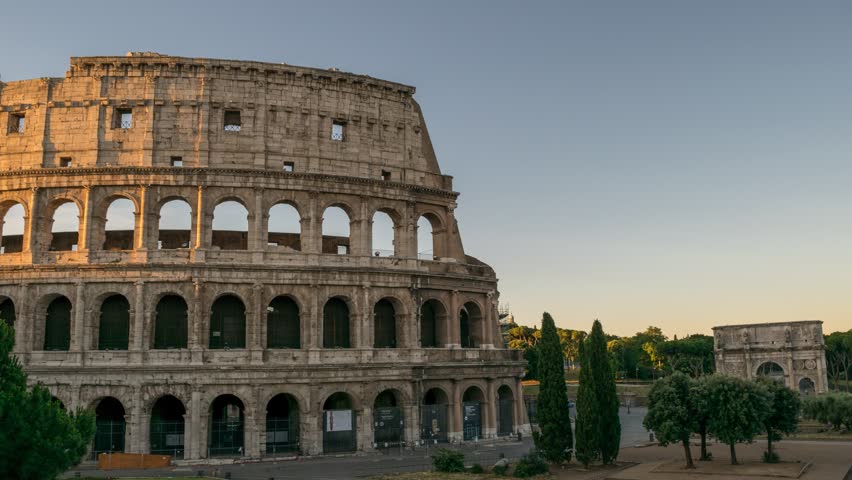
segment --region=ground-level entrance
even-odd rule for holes
[[[355,452],[357,448],[356,413],[353,408],[353,403],[350,396],[342,392],[338,392],[329,397],[323,405],[323,453]]]

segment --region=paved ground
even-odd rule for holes
[[[434,450],[422,448],[414,451],[391,450],[386,452],[336,457],[317,457],[275,462],[245,463],[235,465],[179,467],[155,470],[99,471],[92,466],[84,467],[79,470],[83,476],[101,477],[116,476],[160,477],[181,476],[195,476],[198,470],[212,476],[223,476],[227,471],[233,480],[306,479],[350,479],[388,473],[431,470],[431,455]],[[509,458],[518,458],[529,451],[532,446],[531,440],[527,438],[522,441],[502,441],[462,446],[468,464],[478,463],[484,466],[494,465],[501,453]],[[648,434],[641,424],[645,412],[645,408],[632,408],[628,415],[626,408],[621,410],[622,432],[621,444],[625,448],[648,440]],[[72,477],[75,471],[67,472],[66,477]]]

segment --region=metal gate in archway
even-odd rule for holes
[[[357,450],[357,443],[356,416],[354,410],[325,410],[323,413],[323,453],[328,453],[351,452]]]
[[[126,425],[124,421],[102,420],[96,420],[96,429],[92,452],[92,458],[96,460],[100,453],[123,452],[125,444],[125,429]]]
[[[166,421],[154,418],[151,423],[150,434],[150,454],[172,455],[175,458],[184,458],[184,422]]]
[[[434,404],[430,405],[423,405],[421,408],[421,440],[427,441],[431,443],[444,443],[448,441],[448,405],[444,404]]]
[[[498,408],[497,412],[498,416],[498,430],[497,432],[498,436],[502,436],[511,435],[513,432],[513,427],[514,405],[513,399],[509,398],[503,398],[498,400]]]
[[[403,440],[403,433],[404,429],[402,413],[400,407],[377,407],[374,412],[374,440],[377,448],[387,448],[399,446]]]
[[[482,439],[481,408],[481,402],[463,402],[463,439],[466,441]]]

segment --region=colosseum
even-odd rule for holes
[[[113,57],[73,57],[65,77],[0,82],[0,316],[15,327],[15,351],[33,382],[43,383],[65,408],[87,407],[96,412],[98,426],[91,454],[114,451],[169,454],[187,460],[221,457],[241,458],[360,451],[391,446],[473,441],[529,432],[520,381],[525,366],[520,355],[503,347],[497,324],[497,276],[489,266],[465,253],[454,214],[458,193],[439,167],[413,87],[358,74],[280,64],[131,53]]]

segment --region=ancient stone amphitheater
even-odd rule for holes
[[[255,62],[173,57],[150,53],[132,53],[122,57],[73,57],[66,76],[0,83],[0,219],[4,219],[0,249],[0,315],[15,327],[16,352],[34,382],[42,382],[66,408],[88,407],[96,411],[98,428],[91,454],[112,451],[171,454],[185,459],[315,454],[437,442],[471,441],[529,431],[520,384],[523,359],[503,347],[497,324],[497,279],[491,267],[465,254],[454,214],[458,193],[453,191],[452,177],[441,174],[413,87],[340,71]],[[391,248],[376,248],[374,231],[380,217],[390,227]],[[325,226],[333,215],[346,220],[336,233]]]

